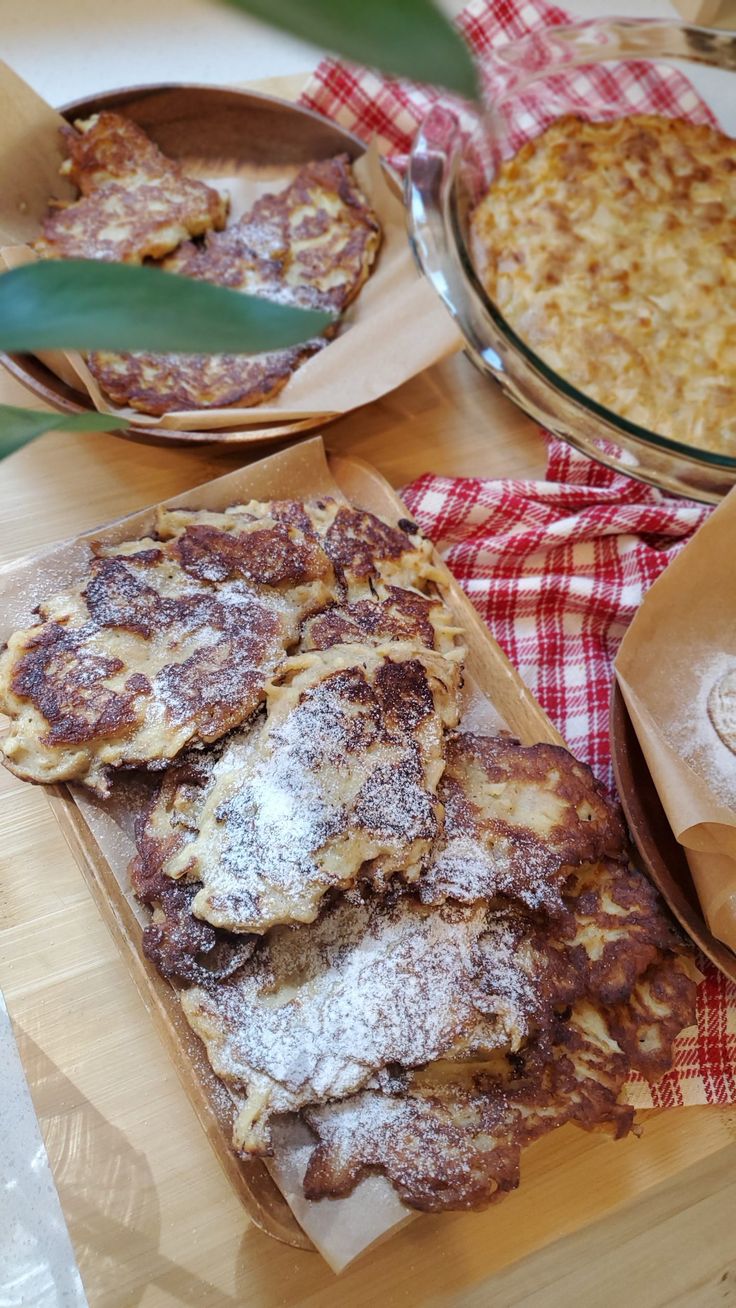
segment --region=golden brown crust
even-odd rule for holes
[[[186,762],[181,793],[176,789],[177,770],[170,771],[158,808],[151,813],[154,834],[186,819],[190,835],[183,848],[163,864],[166,874],[203,882],[193,910],[214,925],[237,931],[264,933],[277,923],[313,921],[328,893],[353,887],[360,876],[380,887],[393,876],[415,881],[429,853],[440,815],[435,789],[442,766],[443,723],[458,720],[458,667],[434,652],[398,645],[381,650],[349,645],[292,656],[269,688],[266,722],[231,736],[198,787],[192,787]]]
[[[136,724],[138,703],[151,689],[149,680],[142,674],[134,674],[125,681],[120,691],[108,688],[104,682],[124,671],[125,665],[122,660],[89,650],[82,635],[68,631],[62,625],[51,622],[31,634],[13,667],[10,684],[13,696],[32,703],[46,721],[47,727],[41,743],[52,746],[80,744],[102,738],[114,738],[126,732]]]
[[[501,166],[488,193],[470,218],[473,256],[489,295],[514,329],[558,375],[613,412],[662,436],[724,454],[736,451],[736,357],[732,347],[736,328],[736,142],[713,127],[654,115],[632,115],[601,123],[563,116]]]
[[[368,276],[379,246],[381,234],[380,224],[357,184],[349,158],[344,154],[329,159],[312,162],[302,167],[286,190],[274,195],[265,195],[253,206],[252,215],[254,223],[279,228],[290,256],[285,277],[286,284],[303,292],[315,293],[338,311],[343,311],[356,296]]]
[[[302,648],[324,650],[337,644],[356,643],[379,643],[392,640],[413,640],[432,649],[436,647],[436,630],[430,615],[439,602],[425,596],[396,587],[389,587],[386,599],[361,599],[345,605],[337,605],[307,620],[302,631]]]
[[[501,1052],[484,1064],[435,1063],[382,1089],[365,1090],[338,1103],[310,1107],[302,1113],[319,1141],[308,1162],[303,1191],[309,1200],[346,1197],[364,1176],[374,1171],[385,1174],[406,1204],[425,1211],[484,1208],[518,1186],[521,1151],[534,1140],[569,1121],[586,1130],[610,1130],[617,1139],[627,1134],[633,1122],[633,1109],[618,1099],[632,1066],[654,1080],[671,1066],[673,1040],[694,1018],[695,984],[677,959],[667,958],[653,965],[638,982],[627,1003],[609,1008],[582,998],[514,1055]]]
[[[226,979],[241,967],[254,951],[255,937],[235,935],[214,927],[195,916],[192,911],[192,903],[199,888],[196,884],[175,882],[161,873],[143,883],[139,864],[134,864],[131,873],[131,884],[139,899],[153,910],[153,921],[144,928],[142,939],[143,954],[165,978],[203,985]]]
[[[497,1048],[518,1048],[533,1025],[548,1025],[551,998],[560,992],[560,961],[552,954],[538,955],[513,917],[493,913],[484,905],[425,908],[413,896],[353,896],[336,899],[315,923],[289,930],[279,926],[265,937],[248,962],[227,982],[188,990],[182,998],[186,1016],[206,1045],[214,1070],[229,1084],[248,1093],[236,1126],[236,1144],[247,1152],[268,1152],[271,1116],[349,1094],[394,1067],[411,1067],[442,1055],[454,1058],[487,1057]]]
[[[228,200],[206,184],[187,176],[178,164],[166,158],[135,123],[115,113],[105,112],[62,132],[70,156],[62,170],[83,193],[78,201],[51,210],[43,223],[43,238],[34,244],[42,257],[92,259],[139,264],[147,258],[162,258],[183,240],[225,225]]]
[[[354,299],[369,274],[380,240],[380,226],[357,186],[346,155],[302,167],[291,184],[277,194],[263,196],[240,221],[224,232],[210,234],[204,245],[186,243],[163,264],[167,270],[287,304],[339,313]],[[251,355],[164,355],[142,352],[130,354],[96,351],[88,357],[88,366],[108,396],[119,406],[128,405],[156,416],[172,411],[231,406],[251,407],[274,397],[303,362],[323,348],[337,328],[333,325],[321,336],[286,349]]]
[[[640,976],[661,958],[680,949],[681,941],[672,919],[664,912],[657,891],[644,875],[626,863],[609,860],[567,869],[562,885],[562,899],[571,917],[561,919],[556,929],[580,978],[584,992],[597,997],[607,1005],[628,1000]]]
[[[445,832],[421,886],[424,902],[440,902],[449,897],[465,903],[502,893],[531,907],[555,911],[561,907],[560,880],[567,866],[607,857],[620,858],[625,854],[625,835],[621,816],[587,766],[578,762],[562,747],[544,743],[526,746],[504,736],[484,737],[458,732],[446,741],[446,769],[438,792],[445,807]]]
[[[563,883],[564,911],[551,917],[517,906],[514,958],[527,941],[534,961],[529,973],[540,982],[545,997],[532,1015],[527,1038],[515,1052],[502,1049],[480,1061],[471,1044],[466,1053],[473,1063],[440,1061],[411,1073],[395,1068],[391,1078],[334,1104],[312,1105],[301,1113],[319,1140],[307,1166],[303,1192],[310,1199],[345,1197],[371,1171],[385,1174],[406,1204],[427,1211],[485,1207],[518,1185],[521,1150],[536,1138],[569,1121],[589,1130],[608,1128],[618,1137],[630,1130],[634,1111],[618,1099],[632,1067],[654,1081],[671,1066],[673,1039],[695,1019],[695,984],[674,927],[649,882],[625,864],[611,861],[569,869]]]
[[[0,703],[14,722],[2,748],[8,767],[30,780],[77,779],[106,794],[112,770],[118,767],[161,767],[189,744],[213,741],[250,718],[264,699],[269,678],[298,636],[302,619],[337,595],[332,566],[311,530],[308,538],[297,526],[267,517],[267,505],[262,517],[188,513],[180,524],[170,512],[160,520],[167,539],[126,542],[91,557],[87,577],[73,590],[45,601],[35,627],[13,634],[0,658]]]
[[[310,539],[283,522],[241,535],[206,524],[188,526],[173,543],[172,550],[185,572],[201,581],[220,582],[232,579],[243,578],[269,587],[294,586],[310,582],[325,572],[324,553],[316,539]]]
[[[558,1022],[552,1035],[512,1056],[501,1054],[487,1065],[435,1064],[410,1077],[405,1089],[396,1095],[368,1089],[341,1102],[307,1109],[303,1115],[320,1141],[309,1159],[304,1180],[304,1195],[311,1200],[346,1197],[364,1176],[375,1171],[386,1175],[404,1202],[422,1211],[481,1210],[519,1186],[521,1150],[541,1136],[571,1120],[588,1129],[607,1127],[618,1137],[628,1133],[634,1110],[616,1101],[629,1067],[626,1059],[594,1011],[582,1000],[565,1021]]]
[[[108,398],[119,407],[127,406],[156,417],[171,412],[230,407],[253,407],[276,397],[298,366],[324,347],[326,340],[318,338],[302,345],[258,355],[164,355],[141,352],[124,355],[106,351],[96,351],[88,356],[88,366]]]
[[[339,506],[324,536],[325,548],[334,565],[343,574],[356,579],[365,578],[381,570],[378,562],[398,562],[412,547],[411,536],[418,533],[413,523],[405,530],[391,526],[370,513],[345,506]]]
[[[680,1032],[695,1022],[697,984],[686,961],[679,965],[666,958],[655,962],[638,978],[626,1002],[615,1004],[606,1014],[612,1033],[627,1057],[631,1066],[649,1081],[658,1081],[672,1066],[672,1043]]]
[[[562,879],[563,900],[554,915],[505,898],[422,907],[411,894],[396,900],[335,901],[314,924],[286,937],[268,935],[253,957],[226,985],[190,992],[184,1006],[219,1075],[246,1095],[235,1136],[240,1149],[258,1152],[268,1149],[270,1116],[303,1107],[324,1144],[336,1131],[341,1141],[319,1150],[309,1173],[310,1196],[345,1194],[368,1168],[385,1170],[405,1198],[421,1207],[472,1206],[489,1200],[497,1189],[499,1160],[516,1159],[511,1175],[515,1178],[519,1149],[537,1134],[571,1119],[588,1128],[610,1122],[619,1133],[628,1128],[632,1110],[618,1104],[618,1094],[632,1066],[657,1076],[669,1065],[673,1038],[693,1017],[694,987],[678,959],[679,939],[648,882],[624,864],[611,861],[569,869]],[[430,939],[435,961],[452,993],[451,1011],[462,1020],[433,1045],[442,1060],[475,1064],[470,1085],[463,1069],[437,1071],[431,1066],[407,1079],[406,1070],[422,1058],[422,1031],[432,1005],[440,1005],[438,978],[433,972],[435,993],[413,998],[417,1043],[398,1048],[389,1042],[409,986],[422,987]],[[339,1040],[368,1049],[380,1030],[388,1033],[379,1056],[349,1062],[352,1090],[368,1087],[357,1099],[317,1111],[315,1105],[351,1094],[346,1080],[323,1078],[325,1060],[336,1059]],[[273,997],[282,984],[294,1023],[288,1041],[315,1065],[287,1082],[265,1050],[279,1049],[286,1011]],[[354,1033],[347,1022],[365,982],[351,973],[365,958],[378,970],[403,958],[395,978],[372,995]],[[467,939],[458,957],[439,954],[442,922]],[[420,1157],[395,1161],[406,1131],[416,1136]],[[331,1019],[336,984],[343,1004],[339,1034]],[[477,1160],[473,1131],[495,1139]],[[432,1167],[434,1201],[429,1199],[421,1168]],[[509,1077],[519,1101],[509,1122]],[[421,960],[411,941],[416,930],[425,939]],[[501,1141],[488,1129],[491,1121],[504,1128]],[[502,1050],[502,1082],[492,1064]],[[279,964],[270,959],[273,948],[287,952]],[[350,1166],[334,1160],[348,1153]]]

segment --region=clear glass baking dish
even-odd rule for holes
[[[626,63],[675,64],[686,77],[703,64],[721,71],[709,74],[709,88],[716,86],[717,96],[707,95],[724,131],[736,136],[735,123],[726,121],[731,105],[736,113],[736,34],[688,26],[675,21],[605,20],[549,28],[495,50],[483,61],[488,91],[486,112],[473,121],[439,106],[430,112],[416,138],[406,178],[411,238],[418,263],[454,317],[465,340],[468,354],[482,371],[497,381],[510,398],[544,427],[605,464],[665,490],[707,502],[716,502],[736,484],[736,458],[695,448],[641,428],[601,406],[560,377],[517,336],[487,294],[474,270],[468,237],[469,215],[490,185],[501,162],[516,152],[514,141],[529,115],[554,118],[570,113],[592,119],[611,117],[618,102]],[[586,82],[584,109],[571,70],[611,63],[610,77]]]

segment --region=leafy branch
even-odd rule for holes
[[[386,74],[440,86],[471,101],[480,99],[480,85],[476,66],[467,45],[458,31],[431,0],[227,0],[230,4],[269,24],[355,62],[377,68]]]
[[[50,430],[68,430],[101,432],[126,429],[130,426],[126,419],[102,413],[84,413],[68,415],[52,412],[44,412],[8,405],[0,405],[0,460],[36,437]]]
[[[0,276],[0,350],[31,351],[53,348],[125,351],[136,350],[185,353],[250,353],[290,346],[319,334],[334,320],[332,314],[292,307],[156,269],[90,260],[51,260],[26,265]]]

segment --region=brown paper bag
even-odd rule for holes
[[[391,184],[373,147],[353,166],[359,182],[382,224],[383,241],[372,275],[346,313],[338,337],[299,368],[274,401],[257,406],[173,412],[156,419],[126,407],[119,409],[106,399],[78,353],[44,356],[48,366],[90,398],[95,408],[127,418],[133,424],[154,428],[198,431],[333,417],[379,398],[463,346],[454,323],[415,266],[407,238],[405,210],[396,184]],[[59,132],[64,120],[0,61],[0,256],[6,267],[14,267],[34,257],[27,244],[37,236],[50,198],[74,198],[76,192],[57,174],[62,157]],[[290,181],[297,169],[236,169],[220,162],[216,177],[195,158],[184,162],[189,172],[230,193],[232,223],[264,192],[280,189]]]
[[[714,689],[736,666],[736,491],[732,491],[658,580],[653,585],[622,642],[616,662],[616,674],[648,766],[674,834],[686,850],[706,919],[713,934],[736,951],[736,754],[714,724],[711,705]]]

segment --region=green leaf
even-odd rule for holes
[[[14,406],[0,405],[0,460],[39,435],[51,430],[106,431],[127,429],[130,424],[126,419],[101,413],[63,414],[55,412],[42,412]]]
[[[440,86],[471,100],[480,101],[481,93],[477,70],[467,45],[458,31],[430,0],[228,0],[232,4],[269,24],[351,60],[379,69],[385,73]]]
[[[0,276],[0,350],[30,352],[46,349],[62,349],[130,351],[135,350],[174,353],[256,353],[290,346],[320,334],[333,319],[330,314],[273,303],[267,300],[151,268],[84,260],[49,260],[26,265]]]

